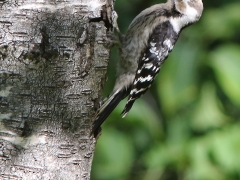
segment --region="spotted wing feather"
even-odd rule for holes
[[[157,26],[153,31],[149,38],[147,47],[145,49],[138,64],[138,68],[136,72],[135,77],[128,99],[127,103],[122,113],[123,117],[125,117],[131,108],[135,100],[137,99],[146,92],[151,85],[155,77],[158,73],[162,64],[168,56],[169,52],[171,52],[174,45],[177,40],[179,35],[174,31],[173,27],[169,21],[165,21]]]

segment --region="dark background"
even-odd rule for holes
[[[200,21],[184,30],[168,59],[164,64],[151,89],[141,99],[137,100],[129,114],[123,120],[120,115],[126,101],[122,102],[109,117],[102,127],[103,131],[98,141],[92,171],[92,180],[240,180],[240,77],[240,0],[204,0],[204,11]],[[134,17],[144,9],[154,4],[164,2],[155,0],[117,0],[115,8],[119,16],[118,23],[122,33],[125,33],[128,26]],[[108,75],[108,81],[105,88],[105,97],[112,90],[115,78],[115,66],[120,57],[115,47],[112,52]]]

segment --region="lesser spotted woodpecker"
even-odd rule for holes
[[[191,24],[192,24],[200,19],[203,9],[202,0],[168,0],[166,3],[154,5],[144,10],[139,14],[135,18],[131,23],[125,35],[122,36],[120,49],[121,59],[118,64],[117,73],[117,79],[113,91],[107,100],[100,108],[97,113],[92,132],[96,136],[98,133],[100,126],[118,104],[123,99],[128,96],[128,100],[122,113],[124,118],[130,110],[135,100],[145,93],[148,90],[159,71],[161,66],[172,50],[177,40],[182,29]]]

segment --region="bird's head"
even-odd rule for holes
[[[174,6],[176,10],[184,16],[188,17],[189,19],[189,23],[193,23],[199,20],[202,14],[203,9],[203,5],[202,0],[173,0],[174,2]]]

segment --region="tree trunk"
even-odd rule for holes
[[[0,179],[47,180],[59,180],[90,179],[90,173],[95,145],[95,139],[90,134],[95,112],[99,106],[100,99],[109,57],[109,49],[105,45],[104,38],[106,34],[109,14],[112,9],[112,2],[108,0],[90,0],[52,1],[43,0],[39,1],[26,0],[16,1],[0,0],[0,159]]]

